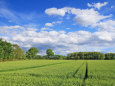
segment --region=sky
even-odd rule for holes
[[[35,47],[39,49],[39,54],[44,55],[49,48],[53,50],[55,54],[65,55],[72,52],[90,52],[94,51],[99,52],[110,53],[115,52],[115,0],[0,0],[0,38],[13,44],[18,44],[23,50],[27,51],[30,47]]]

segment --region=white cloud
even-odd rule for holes
[[[108,16],[100,15],[97,10],[96,12],[94,9],[86,9],[82,10],[78,9],[73,9],[71,10],[73,14],[77,14],[76,15],[74,19],[76,22],[77,23],[83,26],[90,26],[94,27],[97,26],[97,23],[104,19],[106,19],[110,17],[112,16],[110,15]]]
[[[28,39],[25,38],[21,35],[17,35],[11,38],[15,41],[19,41],[24,42]]]
[[[56,22],[52,22],[52,24],[61,24],[63,22],[61,21],[54,21]]]
[[[106,19],[112,16],[112,15],[105,16],[100,14],[99,12],[94,10],[95,9],[78,9],[69,7],[66,7],[58,9],[56,8],[58,10],[63,10],[64,12],[64,13],[63,17],[66,13],[75,15],[74,20],[75,20],[77,24],[79,24],[83,26],[87,26],[85,27],[90,26],[94,27],[98,25],[96,24],[102,20]],[[50,15],[61,15],[59,14],[56,12],[57,13],[52,13],[52,9],[54,8],[48,8],[50,9],[45,9],[49,11],[49,13],[46,13],[48,12],[45,13],[49,15],[51,9],[51,14]],[[55,12],[54,10],[53,12]]]
[[[56,22],[46,23],[45,22],[45,26],[48,27],[52,27],[57,24],[61,24],[63,22],[61,21],[54,21]]]
[[[42,29],[41,27],[41,31],[48,30],[54,30],[52,29],[47,27],[43,27]]]
[[[89,6],[87,7],[93,7],[99,9],[102,7],[107,5],[108,3],[109,2],[105,2],[103,3],[96,3],[90,4],[91,3],[86,4]]]
[[[33,46],[29,44],[24,46],[26,48],[31,48]]]
[[[112,41],[112,34],[106,31],[102,31],[104,32],[95,32],[94,35],[97,36],[98,39],[106,41]]]
[[[0,27],[0,29],[18,29],[16,28],[24,29],[24,27],[17,25],[13,26],[6,26]]]
[[[45,26],[52,27],[53,27],[53,24],[51,23],[46,23]]]
[[[45,12],[46,14],[51,15],[57,15],[64,16],[65,15],[65,11],[62,9],[52,8],[48,8],[50,9],[46,9]]]
[[[101,22],[98,24],[99,30],[100,31],[106,31],[111,32],[109,31],[114,32],[115,32],[115,21],[113,20],[108,20]]]
[[[57,54],[66,54],[71,52],[80,51],[91,51],[103,49],[106,47],[111,46],[115,46],[114,41],[115,43],[115,32],[101,31],[96,32],[92,33],[87,31],[79,31],[73,32],[57,31],[53,31],[55,30],[49,31],[39,31],[41,32],[36,31],[36,28],[34,31],[34,28],[26,28],[21,26],[19,26],[23,28],[23,30],[20,28],[17,29],[22,31],[20,31],[14,30],[10,32],[10,30],[7,29],[8,33],[9,32],[11,33],[8,35],[7,36],[4,32],[4,36],[0,36],[2,38],[14,44],[15,43],[21,46],[22,48],[27,49],[31,47],[37,47],[40,51],[40,53],[45,53],[45,50],[49,48],[53,49],[56,53]],[[14,26],[7,26],[7,28],[16,27]]]

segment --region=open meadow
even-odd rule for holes
[[[0,62],[0,86],[115,86],[115,60],[25,60],[21,61],[16,61]]]

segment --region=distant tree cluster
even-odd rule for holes
[[[108,60],[110,60],[115,59],[115,53],[106,53],[105,55],[105,59]]]
[[[68,57],[61,55],[54,55],[54,53],[51,49],[47,49],[46,51],[46,55],[43,56],[39,55],[36,56],[36,59],[66,59]]]
[[[60,55],[55,55],[53,51],[51,49],[47,49],[46,51],[46,55],[43,56],[39,55],[38,54],[39,50],[37,48],[33,47],[32,47],[27,51],[24,53],[24,51],[16,44],[12,44],[8,42],[4,41],[1,39],[0,40],[0,61],[10,60],[14,60],[29,59],[68,59],[77,60],[81,59],[86,60],[92,59],[93,60],[105,60],[103,59],[108,60],[110,60],[115,59],[115,53],[106,53],[106,54],[99,52],[77,52],[71,53],[66,56]]]
[[[105,59],[105,55],[103,53],[97,52],[74,52],[76,53],[71,53],[67,55],[67,58],[70,59],[88,59],[86,60],[91,59]]]
[[[37,56],[42,58],[40,59],[50,59],[59,60],[57,59],[62,60],[67,58],[67,56],[59,55],[50,56],[44,55],[46,56],[39,56],[41,55]]]
[[[67,59],[76,59],[74,60],[79,59],[83,59],[90,60],[88,59],[95,60],[99,60],[110,59],[108,60],[113,59],[115,59],[115,53],[109,53],[105,54],[100,52],[74,52],[76,53],[71,53],[67,55]]]

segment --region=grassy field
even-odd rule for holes
[[[0,86],[115,86],[115,60],[26,60],[24,61],[14,61],[4,62],[0,62]]]

